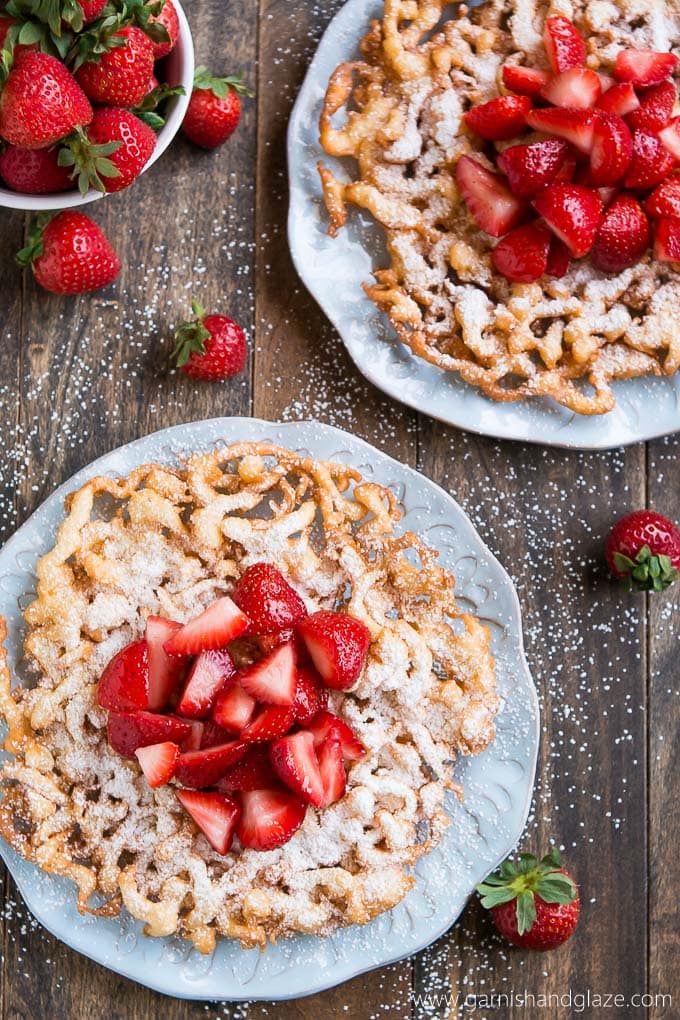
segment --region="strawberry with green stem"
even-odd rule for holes
[[[143,30],[133,25],[122,23],[121,15],[113,15],[97,22],[94,31],[84,33],[78,37],[74,62],[74,71],[76,79],[87,96],[96,103],[122,107],[134,107],[142,101],[148,92],[148,86],[153,74],[155,58],[151,39]]]
[[[177,343],[172,356],[177,367],[185,374],[197,379],[208,380],[222,380],[239,374],[245,366],[247,354],[246,336],[240,326],[228,317],[220,315],[205,315],[205,310],[198,302],[192,301],[192,309],[197,319],[183,324],[176,332]]]
[[[606,541],[605,552],[608,565],[613,575],[623,582],[629,590],[662,592],[680,578],[680,531],[673,522],[656,511],[648,510],[639,510],[625,516],[616,522]]]
[[[100,227],[89,217],[77,210],[64,210],[52,218],[49,214],[40,214],[33,223],[29,235],[29,244],[16,255],[17,261],[22,267],[31,266],[36,280],[46,290],[62,295],[73,295],[107,286],[116,278],[120,270],[120,260]]]
[[[70,72],[56,57],[28,49],[17,56],[0,93],[0,135],[8,142],[21,148],[32,149],[47,148],[79,127],[89,124],[94,114],[90,102]]]
[[[80,130],[65,140],[59,155],[59,165],[72,168],[72,176],[77,177],[79,189],[83,195],[91,187],[101,192],[110,193],[120,191],[132,184],[144,169],[156,146],[156,135],[152,129],[132,112],[126,109],[117,107],[96,107],[93,119],[86,132]]]
[[[183,131],[194,144],[207,149],[214,149],[220,146],[232,135],[239,123],[241,114],[241,95],[252,97],[253,93],[243,84],[241,74],[229,77],[213,77],[204,66],[196,69],[193,91],[183,124]]]

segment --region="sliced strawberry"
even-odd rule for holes
[[[672,54],[640,49],[624,49],[617,54],[614,71],[615,76],[619,81],[628,82],[637,87],[646,87],[658,85],[672,75],[678,63],[678,58]]]
[[[167,784],[174,775],[180,751],[178,745],[172,742],[164,742],[157,744],[138,748],[135,753],[147,781],[150,787],[156,788]]]
[[[296,716],[294,706],[267,706],[262,708],[240,734],[240,739],[250,743],[260,743],[269,741],[287,733],[294,723]]]
[[[186,624],[167,641],[164,647],[168,655],[186,656],[223,647],[243,634],[249,626],[249,620],[229,597],[223,597],[214,602],[201,614]]]
[[[633,152],[633,139],[625,121],[618,115],[599,111],[594,123],[593,142],[590,157],[590,180],[595,187],[605,187],[619,183],[625,176],[631,164]]]
[[[627,121],[631,129],[648,131],[652,133],[660,131],[670,122],[678,97],[675,85],[671,82],[665,81],[644,91],[638,108],[629,113]],[[622,85],[617,88],[627,87]]]
[[[502,238],[492,252],[492,263],[495,269],[509,280],[522,283],[532,282],[540,278],[546,271],[550,245],[550,233],[542,223],[538,221],[514,229]]]
[[[233,661],[227,650],[212,650],[198,655],[191,669],[177,706],[178,714],[191,718],[203,718],[209,714],[219,693],[236,671]]]
[[[680,173],[676,173],[662,181],[645,202],[645,211],[654,218],[671,217],[680,217]]]
[[[293,704],[297,681],[295,645],[291,642],[276,647],[273,651],[248,667],[239,671],[238,679],[245,692],[258,701],[275,705],[288,706]]]
[[[328,702],[328,691],[314,669],[309,667],[300,667],[297,673],[297,683],[294,704],[297,720],[302,726],[311,721],[319,711],[327,708]]]
[[[258,744],[251,746],[242,759],[230,768],[218,783],[218,788],[227,792],[236,790],[249,791],[259,789],[277,789],[280,784],[279,778],[273,768],[269,758],[269,750],[267,746]]]
[[[641,131],[635,131],[633,135],[633,153],[630,167],[625,179],[625,187],[637,190],[643,190],[654,187],[662,181],[668,175],[675,165],[674,159],[661,136]]]
[[[562,278],[566,275],[570,268],[571,256],[569,250],[564,243],[555,236],[552,236],[551,243],[546,268],[546,274],[554,278]]]
[[[181,751],[187,751],[198,750],[202,746],[202,742],[205,725],[201,720],[187,720],[190,727],[190,732],[186,739],[181,742]]]
[[[680,217],[667,217],[660,220],[657,227],[654,254],[655,259],[661,261],[680,262]]]
[[[680,117],[677,117],[659,132],[659,137],[665,149],[674,157],[676,161],[680,162]]]
[[[598,194],[590,189],[576,184],[558,183],[548,186],[534,201],[534,206],[557,237],[565,243],[574,258],[580,258],[591,250],[602,215],[603,203]]]
[[[605,208],[609,206],[613,200],[619,193],[619,188],[616,186],[611,186],[609,187],[601,187],[597,189],[597,191],[602,201]]]
[[[357,681],[364,667],[371,639],[370,631],[362,622],[347,614],[322,610],[310,616],[299,625],[298,632],[305,643],[316,668],[325,684],[334,689],[347,690]]]
[[[506,64],[503,68],[503,82],[508,89],[520,95],[532,97],[537,97],[543,87],[550,79],[550,75],[542,70],[518,65]]]
[[[591,253],[591,261],[595,267],[605,272],[619,272],[628,267],[637,264],[648,249],[651,241],[651,231],[649,222],[638,200],[631,195],[620,194],[607,208],[598,231]]]
[[[307,727],[308,731],[312,733],[314,740],[315,747],[319,747],[331,733],[335,733],[340,741],[345,761],[359,760],[366,755],[366,750],[349,725],[341,718],[327,711],[321,711]]]
[[[617,84],[614,78],[600,71],[597,72],[600,82],[603,95],[611,89]],[[616,112],[615,110],[610,112]]]
[[[619,83],[606,91],[597,103],[597,108],[602,111],[624,117],[640,108],[640,101],[631,83]]]
[[[178,781],[184,786],[196,789],[202,789],[212,786],[223,777],[230,767],[246,753],[247,744],[235,740],[212,747],[180,754],[177,763],[175,775]]]
[[[578,166],[578,162],[575,156],[571,150],[567,155],[563,165],[554,179],[554,182],[561,181],[571,182],[574,178]]]
[[[517,145],[508,148],[498,155],[497,161],[500,168],[507,176],[512,191],[520,197],[531,197],[554,180],[564,165],[569,153],[569,147],[566,142],[555,138],[531,144]]]
[[[235,801],[221,793],[177,790],[176,795],[180,803],[191,817],[213,848],[218,854],[225,855],[231,847],[241,812],[239,806]]]
[[[124,712],[147,709],[149,704],[149,673],[147,647],[144,639],[128,645],[115,655],[104,669],[97,688],[97,701],[100,706],[113,711]]]
[[[527,205],[513,194],[502,176],[488,170],[475,160],[465,155],[460,157],[456,169],[456,181],[462,196],[466,203],[471,214],[481,229],[492,236],[499,237],[520,223],[527,211]]]
[[[285,579],[277,568],[267,562],[259,562],[248,568],[238,581],[232,595],[233,601],[246,615],[251,622],[249,633],[255,635],[268,635],[294,626],[308,614],[303,600]]]
[[[307,808],[305,804],[287,790],[266,790],[243,791],[240,795],[242,814],[237,827],[238,838],[244,847],[262,851],[272,850],[286,843],[303,823]]]
[[[219,694],[213,708],[212,717],[215,723],[223,729],[233,733],[239,733],[249,723],[253,716],[256,708],[256,701],[243,688],[239,682],[235,681]]]
[[[546,109],[533,109],[527,116],[527,122],[532,129],[563,139],[573,145],[581,152],[589,154],[592,145],[595,116],[592,111],[584,110],[571,110],[563,108],[548,108]]]
[[[346,789],[346,773],[341,742],[336,732],[331,731],[318,748],[317,753],[319,768],[323,789],[323,796],[321,807],[325,808],[339,800],[344,796]]]
[[[185,664],[181,659],[168,655],[164,649],[164,644],[183,626],[176,622],[151,615],[146,621],[145,638],[147,647],[149,670],[149,702],[148,706],[151,711],[159,711],[167,706],[172,695],[182,679],[185,669]]]
[[[554,73],[561,73],[571,68],[578,67],[584,64],[587,53],[585,41],[571,21],[566,17],[559,15],[548,17],[545,23],[543,38],[549,61]]]
[[[602,94],[602,85],[599,77],[596,72],[584,67],[573,67],[556,75],[541,89],[541,97],[555,106],[576,109],[590,109],[596,105]]]
[[[129,713],[109,713],[107,725],[107,735],[110,746],[123,757],[133,759],[138,748],[170,741],[180,745],[191,735],[191,723],[171,715],[158,715],[141,711]]]
[[[265,655],[278,646],[287,642],[296,640],[295,631],[289,628],[272,634],[264,635],[259,635],[256,640],[260,649]],[[299,642],[296,643],[299,647]]]
[[[234,732],[222,727],[211,719],[207,719],[202,724],[202,732],[199,746],[195,750],[202,750],[231,742],[234,738]]]
[[[481,138],[490,141],[498,141],[511,139],[522,133],[526,127],[526,115],[532,107],[531,100],[525,96],[517,96],[505,95],[496,98],[479,106],[473,107],[465,113],[463,118],[469,129]]]
[[[324,798],[324,791],[312,734],[304,729],[294,734],[283,737],[273,742],[269,750],[270,760],[275,771],[281,780],[302,800],[320,808]]]

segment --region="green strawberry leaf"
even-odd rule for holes
[[[568,876],[558,873],[554,873],[549,876],[540,879],[536,885],[535,892],[547,903],[568,904],[573,902],[576,898],[577,893],[575,883]]]
[[[205,341],[211,337],[210,331],[205,328],[203,321],[205,314],[205,310],[199,302],[192,300],[192,311],[196,317],[195,321],[183,323],[175,333],[176,345],[171,356],[178,368],[183,367],[193,354],[205,355]]]
[[[242,73],[233,76],[223,77],[217,77],[210,74],[205,66],[200,66],[195,70],[194,85],[195,89],[211,90],[219,98],[225,99],[231,89],[238,93],[252,98],[254,94],[242,81]]]
[[[521,936],[532,929],[536,919],[536,913],[534,896],[531,891],[526,890],[518,894],[516,908],[516,916],[518,932]]]

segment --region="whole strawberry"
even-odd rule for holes
[[[556,948],[568,940],[575,928],[580,915],[580,900],[577,886],[569,874],[563,869],[559,851],[555,848],[539,862],[533,855],[521,853],[518,866],[508,859],[477,888],[483,906],[490,910],[495,925],[500,934],[514,945],[527,949],[545,951]]]
[[[168,40],[157,41],[152,38],[155,59],[160,60],[173,50],[178,40],[180,30],[178,14],[172,0],[166,0],[160,12],[157,16],[152,16],[149,20],[149,24],[154,25],[161,25],[165,30],[168,36]]]
[[[222,380],[236,375],[242,371],[245,366],[247,354],[246,337],[240,326],[228,317],[220,315],[205,316],[204,308],[197,302],[192,302],[192,307],[196,320],[183,324],[176,332],[177,345],[173,353],[173,358],[178,368],[185,374],[194,378],[206,380]]]
[[[680,531],[670,520],[655,511],[641,510],[626,515],[615,524],[606,540],[605,553],[608,565],[614,576],[625,582],[628,590],[649,591],[661,591],[667,588],[680,577]]]
[[[50,218],[49,214],[40,214],[32,226],[27,247],[18,253],[17,260],[21,266],[31,265],[36,281],[47,290],[62,295],[72,295],[101,288],[111,283],[119,275],[120,261],[105,235],[95,222],[81,212],[74,210],[65,210]]]
[[[130,111],[116,107],[98,107],[86,134],[80,131],[65,140],[60,159],[61,164],[73,168],[73,175],[77,177],[81,193],[85,194],[90,187],[108,193],[120,191],[132,184],[145,167],[156,146],[156,136],[154,131]]]
[[[183,131],[191,141],[203,148],[212,149],[219,147],[233,134],[240,120],[241,112],[241,104],[240,95],[254,95],[241,82],[241,75],[221,78],[211,76],[205,67],[199,67],[196,72],[193,90],[183,124]]]
[[[144,31],[134,26],[127,26],[109,34],[102,28],[103,38],[97,41],[88,54],[87,49],[79,55],[75,77],[88,97],[96,103],[124,107],[133,107],[140,103],[146,94],[154,71],[154,57],[153,44]]]
[[[50,146],[79,127],[88,124],[94,113],[87,97],[67,68],[56,58],[44,53],[28,50],[18,54],[0,94],[0,136],[13,145],[28,149],[37,149]]]
[[[0,177],[11,190],[26,194],[49,194],[62,192],[72,188],[73,184],[68,167],[62,166],[58,163],[59,154],[57,148],[43,149],[24,149],[9,145],[0,155]]]

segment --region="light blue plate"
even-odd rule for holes
[[[63,498],[97,474],[125,475],[143,462],[175,463],[177,456],[240,441],[270,441],[295,450],[305,450],[319,458],[351,463],[367,478],[392,488],[405,511],[401,528],[415,530],[441,553],[441,562],[455,573],[460,606],[479,615],[490,629],[503,705],[498,721],[496,739],[483,755],[460,762],[456,775],[466,791],[464,805],[451,796],[446,805],[453,820],[439,848],[416,866],[417,884],[400,905],[363,928],[353,927],[326,939],[304,936],[283,940],[265,950],[242,950],[232,941],[222,940],[213,956],[203,956],[180,938],[151,939],[142,935],[142,926],[125,914],[118,919],[83,917],[77,913],[73,883],[47,875],[23,860],[0,840],[0,851],[32,914],[62,942],[118,973],[165,994],[190,999],[245,1000],[294,998],[323,990],[359,974],[417,952],[437,938],[455,921],[475,886],[514,847],[524,827],[531,799],[538,745],[538,703],[523,652],[520,607],[511,580],[487,548],[458,504],[433,482],[363,442],[335,428],[313,422],[277,424],[247,418],[223,418],[181,425],[142,438],[95,461],[54,492],[0,551],[0,613],[8,619],[8,657],[14,670],[20,658],[24,634],[22,611],[34,590],[36,560],[51,548],[63,514]]]

